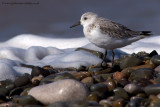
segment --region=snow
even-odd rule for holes
[[[95,65],[101,62],[103,60],[88,52],[82,50],[80,51],[75,51],[75,49],[79,47],[97,51],[104,53],[105,50],[98,47],[90,43],[89,42],[86,38],[73,38],[69,39],[63,38],[48,38],[30,34],[22,34],[24,35],[19,35],[7,41],[3,42],[0,43],[0,80],[10,79],[13,80],[17,77],[15,76],[23,75],[24,73],[28,73],[30,74],[32,69],[20,66],[22,65],[20,64],[25,64],[38,66],[42,67],[46,65],[51,65],[52,67],[59,68],[66,68],[71,67],[78,68],[83,65],[88,66]],[[159,43],[160,36],[153,36],[138,41],[127,46],[122,48],[118,49],[115,50],[116,58],[118,58],[126,54],[130,54],[134,52],[136,53],[140,51],[145,51],[149,53],[150,52],[154,50],[156,50],[159,54],[160,52],[160,41]],[[108,52],[108,56],[110,60],[111,58],[111,52]]]

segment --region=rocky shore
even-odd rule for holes
[[[43,67],[22,64],[21,66],[25,67],[32,68],[31,75],[26,73],[22,76],[18,77],[13,81],[7,80],[0,81],[0,107],[141,107],[160,107],[160,56],[155,50],[150,53],[143,52],[135,53],[128,55],[116,60],[114,66],[111,66],[111,63],[103,63],[102,66],[100,64],[91,66],[90,67],[82,66],[77,69],[73,68],[54,68],[51,66],[47,65]],[[95,55],[99,57],[104,56],[100,53],[90,51]],[[87,49],[83,51],[88,51]]]

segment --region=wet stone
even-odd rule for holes
[[[68,104],[65,102],[56,102],[51,104],[47,107],[68,107]]]
[[[112,107],[112,102],[109,100],[104,99],[100,101],[99,100],[99,104],[104,106],[105,107]]]
[[[14,96],[12,100],[14,103],[17,103],[21,105],[34,104],[39,104],[38,101],[35,100],[32,96],[28,95],[26,96]]]
[[[24,90],[20,87],[16,87],[18,88],[14,88],[14,89],[10,91],[9,96],[17,95],[21,95],[19,94]]]
[[[128,92],[130,94],[136,94],[142,91],[141,90],[141,89],[138,85],[134,84],[127,84],[124,88],[126,92]]]
[[[145,98],[138,98],[138,97],[134,99],[129,102],[128,105],[130,107],[139,107],[141,103],[144,99]]]
[[[90,91],[93,92],[94,92],[101,98],[105,98],[106,97],[108,92],[108,88],[107,85],[99,83],[97,84],[95,84],[90,87]]]
[[[157,66],[160,65],[160,55],[156,55],[152,57],[151,60],[153,64]]]
[[[136,57],[132,56],[128,57],[127,57],[121,60],[120,64],[120,68],[123,69],[129,67],[137,66],[142,64],[142,60]]]
[[[109,91],[111,91],[117,87],[116,82],[112,79],[108,80],[103,84],[105,84],[107,85]]]
[[[99,98],[96,93],[90,93],[87,98],[87,101],[93,101],[98,102],[99,100]]]
[[[17,77],[17,78],[14,82],[17,88],[18,87],[23,86],[29,83],[30,82],[30,78],[29,80],[28,76],[19,76],[21,77]]]
[[[113,73],[113,79],[117,79],[117,80],[125,78],[125,74],[121,72],[117,72]]]
[[[128,83],[129,85],[129,81],[128,81],[125,79],[120,79],[122,80],[117,80],[117,87],[123,87],[127,85]]]
[[[152,79],[153,77],[152,72],[153,74],[154,70],[149,68],[141,68],[139,69],[138,69],[132,72],[129,78],[131,81],[135,80],[139,80],[143,78],[146,79]]]
[[[127,100],[128,98],[129,100],[129,97],[126,91],[122,88],[119,87],[113,90],[113,91],[116,97],[117,96],[118,96]]]
[[[42,75],[45,77],[49,75],[51,73],[49,71],[40,67],[33,67],[31,73],[31,75],[32,77]]]
[[[94,76],[93,77],[95,81],[99,83],[99,82],[103,82],[110,78],[112,78],[113,74],[109,73],[107,74],[101,74]]]
[[[95,75],[101,74],[100,70],[101,71],[104,69],[102,68],[92,68],[87,71],[89,71],[93,73]]]
[[[124,107],[125,105],[125,101],[122,99],[118,99],[114,101],[113,102],[113,107]]]
[[[145,93],[149,95],[152,94],[159,94],[160,92],[160,83],[156,84],[153,84],[148,86],[144,88]]]

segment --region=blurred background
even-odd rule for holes
[[[63,38],[82,37],[84,36],[83,31],[81,26],[71,29],[69,27],[73,24],[79,21],[82,14],[89,11],[97,13],[101,16],[117,22],[122,24],[134,30],[151,30],[155,36],[156,35],[160,34],[160,1],[158,0],[103,0],[0,0],[0,42],[5,41],[17,35],[22,34],[34,34],[42,36],[58,38]],[[9,3],[14,3],[12,2],[23,3],[30,2],[34,4],[6,4]]]

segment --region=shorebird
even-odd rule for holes
[[[135,31],[128,28],[127,27],[115,22],[105,18],[99,16],[95,13],[91,12],[87,12],[82,15],[80,21],[77,23],[71,26],[70,28],[72,28],[76,26],[81,25],[83,26],[83,31],[86,38],[92,43],[101,48],[103,48],[105,49],[105,53],[102,62],[102,64],[105,59],[107,55],[107,50],[111,50],[112,52],[112,66],[114,63],[114,57],[115,55],[113,50],[117,48],[120,48],[128,45],[138,40],[142,39],[151,35],[151,31]]]

